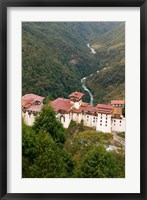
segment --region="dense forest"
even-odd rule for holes
[[[22,130],[22,177],[25,178],[125,178],[125,161],[124,150],[119,144],[115,144],[115,146],[118,146],[118,151],[108,151],[107,148],[109,145],[114,144],[114,140],[112,135],[100,132],[97,132],[87,127],[85,127],[81,124],[76,124],[75,122],[71,121],[70,127],[68,129],[64,129],[61,123],[56,117],[55,113],[49,104],[45,104],[40,114],[37,118],[33,126],[31,128],[23,123]],[[124,137],[124,133],[120,134]]]
[[[34,93],[43,96],[49,96],[51,100],[60,97],[67,97],[72,91],[83,91],[86,95],[84,100],[89,101],[89,95],[83,90],[80,79],[89,75],[106,66],[114,67],[116,66],[124,68],[124,23],[116,22],[49,22],[23,22],[22,25],[22,95],[29,93]],[[122,74],[115,73],[110,70],[110,79],[114,80],[115,85],[118,89],[114,91],[111,90],[111,85],[114,86],[110,80],[107,84],[109,84],[110,88],[105,87],[105,80],[101,77],[101,86],[96,80],[97,76],[89,79],[88,86],[94,95],[95,103],[105,100],[108,101],[113,97],[120,98],[124,97],[124,69],[121,69]],[[92,43],[92,45],[96,50],[97,54],[91,54],[90,49],[86,47],[88,42]],[[121,84],[115,81],[115,76],[123,78]],[[100,93],[105,89],[106,93]],[[104,75],[104,79],[109,76]],[[97,87],[94,87],[96,83]]]
[[[98,37],[92,42],[92,47],[98,52],[94,55],[97,56],[100,61],[100,63],[99,67],[103,69],[99,71],[100,72],[95,74],[87,80],[87,84],[89,89],[90,89],[93,94],[94,98],[94,103],[108,103],[113,99],[125,99],[125,23],[121,23],[118,25],[112,30]]]

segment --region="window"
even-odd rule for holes
[[[99,121],[102,122],[102,120]]]
[[[102,124],[99,125],[102,126]]]
[[[106,119],[107,121],[107,116]]]
[[[89,118],[89,116],[86,117]]]
[[[62,116],[60,116],[60,120],[61,122],[65,122],[65,118],[62,114]]]
[[[116,122],[116,120],[113,121]]]
[[[95,120],[92,121],[95,123]]]
[[[114,125],[115,127],[115,124]]]
[[[107,126],[107,124],[104,125]]]
[[[107,122],[108,121],[104,122],[107,123]]]
[[[102,120],[102,117],[101,118]]]
[[[121,127],[121,124],[120,125]]]
[[[92,118],[95,119],[95,117]]]
[[[121,124],[121,121],[120,122]]]

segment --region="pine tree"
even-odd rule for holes
[[[44,105],[42,110],[39,116],[36,119],[33,128],[37,133],[41,130],[46,132],[50,135],[52,136],[53,140],[57,143],[64,144],[66,137],[66,131],[61,123],[56,117],[55,113],[53,109],[50,105],[50,103]]]
[[[44,131],[40,129],[40,131],[36,134],[32,127],[28,127],[27,125],[23,124],[22,151],[22,174],[23,178],[62,178],[71,177],[73,173],[74,166],[74,162],[70,155],[65,149],[60,147],[53,139],[49,134]]]

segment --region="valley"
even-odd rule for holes
[[[33,93],[43,96],[48,96],[51,100],[60,97],[66,97],[73,91],[87,91],[83,101],[89,102],[91,105],[95,105],[100,102],[107,103],[113,98],[117,99],[124,98],[124,93],[125,89],[124,84],[125,80],[124,51],[124,23],[117,22],[92,22],[94,23],[86,22],[66,22],[62,23],[56,22],[51,23],[32,22],[28,23],[23,23],[22,28],[23,37],[22,38],[22,52],[23,56],[22,73],[22,94]]]
[[[22,178],[125,178],[125,100],[125,67],[125,22],[23,22],[22,25],[22,122]],[[110,103],[111,99],[116,100]]]

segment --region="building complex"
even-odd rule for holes
[[[111,100],[110,104],[98,104],[95,106],[91,106],[87,103],[82,101],[82,96],[83,98],[84,94],[80,92],[74,92],[68,96],[68,99],[62,98],[58,98],[52,101],[51,105],[55,112],[57,117],[61,122],[65,128],[68,128],[71,121],[72,120],[80,124],[82,120],[84,125],[95,129],[97,131],[101,131],[105,133],[118,132],[124,132],[125,130],[125,118],[122,114],[122,110],[124,106],[124,100]],[[30,125],[30,126],[34,124],[35,118],[41,111],[41,110],[43,103],[44,97],[32,94],[27,94],[22,97],[22,115],[26,124]]]

